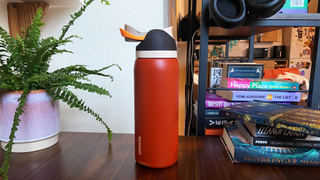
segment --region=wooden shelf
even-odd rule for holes
[[[43,0],[39,1],[33,0],[0,0],[0,2],[12,3],[16,3],[33,2],[44,2],[48,4],[49,4],[50,7],[75,7],[82,6],[83,4],[83,0]]]

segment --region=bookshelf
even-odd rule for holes
[[[255,36],[257,34],[272,31],[286,27],[299,26],[312,27],[316,27],[313,56],[312,61],[312,66],[310,78],[310,85],[307,106],[313,108],[318,108],[320,95],[320,83],[315,83],[316,79],[320,77],[320,55],[320,51],[319,40],[320,30],[319,32],[320,22],[320,14],[277,14],[269,18],[263,19],[248,18],[242,27],[230,30],[221,28],[213,21],[209,19],[209,12],[208,8],[210,0],[202,0],[202,6],[201,25],[199,34],[200,38],[199,63],[198,93],[198,101],[196,127],[196,136],[205,136],[205,94],[206,90],[217,90],[222,88],[207,88],[207,55],[209,36],[210,39],[225,40],[232,40],[245,38],[249,39],[249,62],[253,62],[253,51]],[[192,5],[193,13],[196,7],[195,2],[196,0],[189,0],[189,5]],[[306,92],[304,91],[295,90],[299,92]],[[318,5],[318,13],[320,9]],[[190,6],[188,10],[191,10]]]

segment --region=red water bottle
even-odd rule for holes
[[[135,114],[135,158],[137,163],[153,168],[163,168],[168,167],[176,163],[178,158],[178,103],[179,67],[177,59],[177,54],[176,41],[166,32],[162,30],[152,30],[147,33],[145,38],[136,48],[136,54],[137,58],[135,62],[134,71]]]

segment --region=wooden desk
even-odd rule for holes
[[[175,180],[173,179],[188,180],[237,180],[241,179],[250,180],[292,180],[296,179],[309,180],[320,179],[320,168],[314,167],[271,166],[265,165],[239,164],[232,164],[225,150],[218,137],[179,137],[179,156],[178,163],[168,168],[162,169],[152,169],[135,164],[134,153],[134,135],[129,135],[115,134],[111,145],[109,145],[107,135],[102,133],[72,133],[62,132],[58,143],[50,148],[36,152],[21,154],[12,154],[10,162],[9,179],[14,180],[51,180],[55,179],[60,180],[122,180],[139,179],[143,180],[154,179]],[[0,162],[3,162],[4,151],[0,151]]]

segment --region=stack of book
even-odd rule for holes
[[[225,125],[221,140],[225,147],[231,159],[235,163],[247,163],[260,164],[283,165],[306,166],[320,166],[320,136],[320,110],[311,109],[298,106],[278,104],[254,101],[220,109],[220,115],[233,118],[237,118],[236,124],[230,125]]]
[[[283,90],[298,90],[299,86],[299,83],[291,81],[286,80],[270,79],[259,79],[237,78],[229,78],[223,77],[221,80],[220,86],[224,88],[228,88],[243,89],[244,91],[221,90],[217,90],[216,94],[230,101],[252,101],[256,100],[260,101],[279,102],[300,102],[301,93],[297,92],[288,92]],[[265,91],[250,91],[250,89],[256,89],[267,90]],[[269,90],[281,90],[283,91],[267,91]]]
[[[267,101],[276,103],[287,104],[291,104],[291,102],[299,102],[301,95],[299,92],[273,91],[250,91],[250,89],[283,90],[295,90],[299,88],[299,83],[285,80],[267,79],[259,79],[237,78],[229,78],[223,77],[220,82],[220,86],[224,88],[230,88],[243,89],[247,91],[218,90],[217,89],[216,94],[207,93],[206,96],[205,125],[206,129],[214,130],[211,128],[222,128],[222,125],[226,123],[229,124],[233,124],[235,121],[235,119],[227,119],[224,117],[219,117],[217,112],[221,108],[243,103],[244,102],[257,100],[262,101]],[[219,132],[222,133],[222,130]]]

